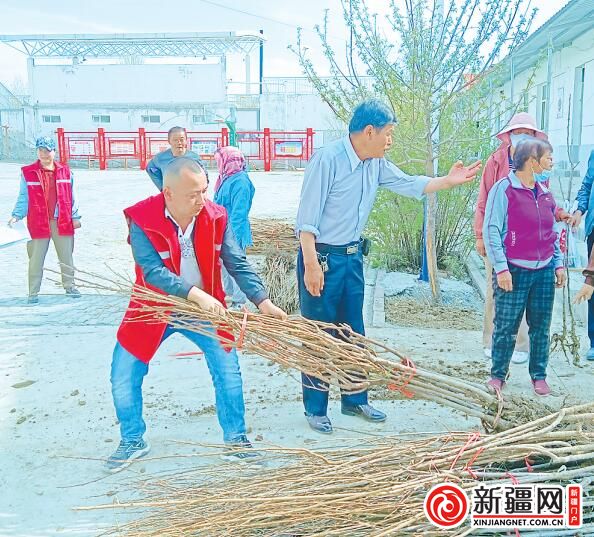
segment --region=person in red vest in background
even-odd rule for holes
[[[181,297],[197,304],[204,310],[224,313],[225,292],[222,285],[221,265],[225,267],[247,297],[262,313],[283,319],[288,315],[271,302],[259,277],[254,271],[236,241],[225,209],[207,199],[208,182],[204,169],[194,160],[179,156],[166,168],[162,192],[124,210],[130,229],[129,239],[136,266],[136,285],[164,294]],[[111,369],[112,393],[117,416],[120,423],[121,443],[107,461],[107,471],[117,472],[148,452],[150,446],[143,438],[146,428],[142,413],[142,384],[151,360],[163,341],[175,332],[183,335],[202,350],[214,384],[217,416],[225,442],[230,448],[223,457],[238,461],[248,460],[256,455],[246,435],[242,381],[236,349],[225,349],[215,334],[212,325],[204,327],[214,332],[208,335],[174,327],[142,311],[142,304],[133,297],[117,334]]]
[[[55,141],[49,137],[41,137],[36,140],[36,147],[38,159],[35,163],[22,167],[20,189],[17,201],[8,224],[9,226],[26,217],[28,229],[31,239],[27,244],[29,263],[28,277],[29,283],[28,303],[37,304],[42,280],[44,263],[51,239],[54,244],[60,264],[63,287],[67,295],[78,299],[81,295],[74,285],[73,251],[74,245],[74,230],[81,227],[77,203],[74,191],[74,181],[72,173],[68,166],[55,161]]]

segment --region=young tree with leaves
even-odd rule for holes
[[[375,17],[371,15],[365,0],[342,0],[344,21],[349,29],[345,63],[339,61],[337,51],[330,45],[328,37],[328,11],[321,26],[316,27],[332,75],[330,79],[322,78],[309,58],[299,31],[295,52],[305,73],[324,100],[339,118],[346,122],[357,102],[369,96],[379,96],[392,107],[398,120],[394,133],[390,156],[408,171],[433,176],[443,172],[459,159],[468,160],[480,153],[487,154],[493,110],[489,103],[489,77],[494,74],[496,64],[504,55],[509,54],[525,39],[534,15],[527,0],[391,0],[389,6],[388,27],[383,31],[377,29]],[[442,248],[443,257],[452,246],[451,237],[439,237],[435,230],[439,229],[440,217],[436,194],[428,195],[426,246],[430,269],[430,281],[435,298],[440,299],[437,275],[438,248]],[[457,222],[453,234],[459,238],[463,235]]]

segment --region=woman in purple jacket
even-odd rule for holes
[[[488,195],[483,232],[487,256],[493,265],[494,283],[495,318],[492,345],[492,360],[491,379],[487,382],[490,389],[500,393],[504,386],[520,322],[525,311],[529,330],[530,348],[529,371],[535,393],[544,397],[552,392],[546,381],[546,372],[549,355],[549,339],[555,288],[564,286],[566,277],[558,236],[554,228],[556,204],[552,194],[543,183],[549,179],[553,163],[552,147],[548,142],[531,137],[517,145],[513,160],[513,169],[508,176],[496,183]]]

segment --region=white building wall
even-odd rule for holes
[[[150,130],[166,130],[175,125],[198,131],[219,131],[223,125],[220,120],[230,117],[230,106],[236,106],[237,129],[242,130],[256,130],[266,128],[287,131],[315,129],[314,147],[319,147],[341,135],[347,128],[334,117],[331,110],[316,93],[310,82],[305,78],[272,79],[266,82],[264,94],[226,95],[227,88],[223,84],[224,64],[191,65],[173,64],[117,64],[37,65],[29,59],[30,94],[29,105],[26,109],[27,138],[31,140],[40,135],[54,135],[59,127],[69,131],[96,131],[100,126],[107,131],[135,131],[140,127]],[[144,116],[158,116],[158,121],[147,121]]]
[[[575,101],[574,90],[576,75],[576,68],[584,66],[583,101],[581,139],[578,155],[579,163],[579,174],[582,178],[587,168],[588,156],[594,148],[594,28],[575,40],[571,45],[553,53],[551,65],[551,84],[547,109],[548,119],[547,133],[555,151],[555,160],[559,169],[564,170],[568,166],[567,143],[567,129],[568,115],[574,122],[573,111]],[[519,98],[521,93],[527,86],[530,78],[534,72],[532,87],[529,92],[528,110],[535,118],[539,118],[539,87],[547,82],[547,66],[546,51],[543,51],[542,58],[535,70],[531,68],[515,76],[513,86],[515,103]],[[512,84],[509,79],[502,87],[494,89],[493,98],[495,106],[500,103],[501,117],[494,130],[505,125],[513,112],[509,110]],[[505,96],[505,102],[500,102],[502,90]],[[574,181],[574,195],[577,188]],[[572,110],[570,110],[570,98]]]
[[[32,97],[31,104],[60,104],[64,103],[113,104],[141,103],[152,104],[169,102],[174,98],[177,103],[189,102],[216,103],[225,101],[225,79],[224,66],[220,64],[165,64],[53,65],[29,65],[29,80]]]
[[[337,132],[343,131],[346,127],[337,120],[329,107],[317,94],[266,94],[261,96],[261,125],[280,130],[304,130],[312,127],[316,133],[314,137],[314,147],[320,147],[335,137]]]
[[[204,109],[200,107],[171,107],[123,109],[119,108],[83,107],[68,107],[64,106],[40,107],[32,108],[33,122],[37,136],[54,134],[57,128],[61,127],[68,131],[95,131],[100,127],[108,131],[136,131],[141,127],[148,131],[163,131],[175,126],[182,126],[188,130],[209,131],[220,131],[222,124],[211,121],[205,122],[198,119],[204,116]],[[210,117],[224,117],[228,115],[228,110],[223,107],[209,107],[207,111]],[[143,121],[143,116],[148,116],[154,119],[159,118],[159,122],[149,122]],[[98,116],[102,119],[109,116],[109,122],[95,121],[93,116]],[[59,119],[55,122],[47,122],[47,119]]]

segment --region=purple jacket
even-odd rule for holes
[[[563,257],[560,249],[558,235],[554,228],[556,204],[552,193],[541,183],[536,183],[537,195],[529,188],[524,187],[516,175],[511,171],[508,176],[497,182],[488,194],[483,230],[486,252],[497,274],[510,269],[509,264],[532,270],[545,267],[553,261],[555,268],[563,267]]]

